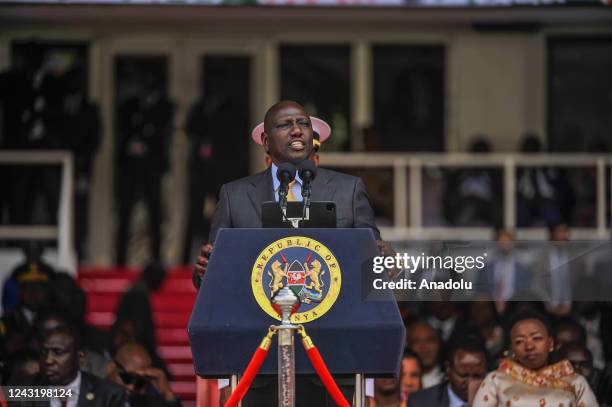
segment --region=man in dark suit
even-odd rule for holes
[[[265,115],[263,132],[261,136],[261,143],[272,161],[271,167],[262,172],[222,185],[219,195],[219,200],[212,221],[209,243],[202,247],[194,269],[193,280],[195,286],[199,287],[203,275],[218,231],[222,228],[262,228],[261,211],[262,202],[278,200],[279,183],[276,177],[276,172],[279,165],[286,162],[290,162],[296,165],[310,157],[313,149],[313,130],[311,118],[305,113],[301,105],[292,101],[281,101],[270,108]],[[311,199],[315,201],[332,201],[336,203],[337,219],[337,226],[341,228],[371,228],[384,255],[390,249],[380,239],[380,234],[374,222],[374,214],[364,185],[361,179],[329,170],[318,168],[316,177],[313,181]],[[314,380],[297,378],[296,397],[299,406],[313,405],[320,406],[333,405],[322,385]],[[243,403],[244,407],[260,406],[274,404],[277,392],[275,379],[256,379]],[[301,200],[301,182],[296,178],[296,184],[291,188],[295,197]],[[347,397],[352,398],[350,382],[339,384]]]
[[[487,373],[486,351],[482,340],[479,336],[468,335],[456,340],[449,349],[446,365],[447,380],[435,386],[410,394],[407,401],[407,407],[468,407],[469,389],[476,389]]]
[[[48,402],[50,407],[124,407],[125,399],[125,394],[122,388],[109,380],[103,379],[79,370],[80,359],[84,356],[80,348],[80,342],[76,333],[72,329],[62,326],[49,331],[45,336],[40,351],[41,385],[59,386],[71,391],[73,397],[67,400],[54,399]]]
[[[275,175],[277,166],[285,162],[296,164],[310,157],[313,147],[313,134],[311,121],[301,105],[292,101],[281,101],[270,108],[265,116],[262,144],[266,152],[272,158],[272,165],[264,171],[223,185],[220,190],[218,203],[212,221],[209,244],[203,246],[194,269],[194,283],[198,288],[205,269],[218,231],[222,228],[262,228],[261,207],[263,202],[278,200],[278,187]],[[359,178],[329,170],[318,168],[316,177],[313,181],[311,200],[316,201],[332,201],[336,203],[337,219],[337,228],[371,228],[380,248],[388,249],[380,239],[380,234],[375,224],[373,211],[363,181]],[[301,194],[297,192],[296,197],[300,200]]]

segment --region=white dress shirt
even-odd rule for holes
[[[61,386],[67,389],[71,389],[71,397],[67,401],[66,407],[76,407],[78,402],[79,395],[81,382],[81,372],[79,371],[76,377],[72,382],[65,386]],[[50,399],[50,407],[61,407],[62,405],[60,399]]]

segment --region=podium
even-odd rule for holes
[[[225,377],[242,373],[269,326],[279,322],[259,305],[263,300],[268,301],[274,287],[274,271],[281,267],[291,277],[285,279],[285,283],[298,282],[292,288],[309,301],[296,312],[311,321],[301,320],[318,348],[332,374],[394,375],[399,371],[405,340],[405,329],[391,292],[387,301],[365,301],[362,297],[362,273],[371,273],[371,258],[379,255],[372,231],[368,229],[222,229],[219,233],[188,324],[188,331],[196,373],[203,378]],[[295,353],[296,374],[315,374],[302,347],[298,343]],[[259,374],[277,375],[277,353],[274,345]],[[313,283],[318,277],[304,275],[319,267],[319,286]],[[259,300],[254,292],[259,287]]]

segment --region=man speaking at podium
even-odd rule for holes
[[[222,228],[262,228],[262,204],[267,201],[278,201],[280,183],[275,175],[280,164],[289,162],[296,166],[310,157],[313,149],[313,129],[311,120],[299,103],[292,101],[281,101],[269,108],[264,119],[264,130],[261,136],[261,143],[272,161],[272,165],[264,171],[223,185],[219,194],[219,200],[213,216],[209,242],[202,247],[194,269],[193,279],[196,289],[200,286],[217,233]],[[380,249],[385,253],[389,250],[380,239],[380,234],[375,224],[373,211],[363,182],[360,178],[325,169],[318,169],[316,176],[312,182],[312,193],[311,197],[313,201],[331,201],[336,203],[337,228],[368,228],[372,229]],[[243,407],[276,405],[276,379],[256,379],[243,401]],[[296,400],[298,405],[321,406],[334,405],[330,397],[326,397],[325,390],[322,386],[317,386],[310,380],[298,380],[296,387]],[[301,201],[301,181],[297,175],[289,196]]]
[[[218,230],[222,228],[262,228],[261,209],[263,202],[274,200],[278,201],[279,182],[276,177],[276,170],[284,161],[296,165],[309,157],[313,148],[313,132],[311,120],[299,103],[291,101],[281,101],[269,108],[264,118],[264,131],[261,136],[263,147],[272,160],[272,165],[264,171],[223,185],[220,190],[218,203],[213,216],[209,239],[210,243],[203,246],[194,269],[194,285],[199,288]],[[383,247],[379,231],[375,224],[374,215],[364,184],[360,178],[325,169],[319,168],[316,177],[312,182],[312,200],[336,202],[337,228],[369,228],[373,231],[379,247]],[[295,193],[297,188],[302,189],[298,178],[292,190],[296,199],[301,200],[301,193]]]

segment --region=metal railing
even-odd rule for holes
[[[76,259],[74,247],[73,224],[74,220],[73,205],[73,157],[69,151],[35,151],[1,150],[0,155],[0,166],[27,166],[56,164],[61,166],[61,185],[58,209],[58,225],[0,225],[0,239],[7,240],[49,240],[56,239],[58,248],[58,265],[61,269],[76,274]]]
[[[544,239],[547,235],[544,228],[516,228],[516,169],[526,167],[555,167],[596,168],[596,228],[576,228],[572,230],[572,238],[583,240],[610,238],[610,231],[606,224],[607,215],[611,209],[606,203],[606,167],[612,164],[612,155],[604,154],[563,154],[559,153],[543,154],[506,154],[428,153],[424,154],[402,153],[325,153],[321,153],[321,165],[325,167],[338,168],[369,168],[392,169],[393,175],[393,193],[394,223],[393,227],[382,227],[381,232],[386,240],[423,239],[491,239],[491,228],[481,227],[433,227],[423,226],[423,169],[430,167],[479,167],[498,168],[503,171],[503,222],[505,227],[517,230],[517,237],[521,239]]]

